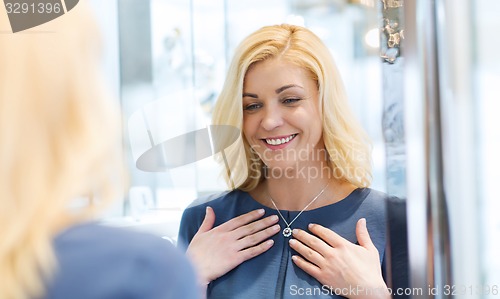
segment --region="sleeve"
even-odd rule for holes
[[[205,216],[206,205],[200,205],[198,206],[190,207],[184,210],[181,220],[179,229],[177,245],[181,250],[185,251],[194,236],[197,232],[202,223]]]

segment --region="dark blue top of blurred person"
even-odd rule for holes
[[[192,299],[200,298],[196,283],[194,271],[184,255],[167,241],[152,235],[116,228],[103,226],[96,223],[87,223],[74,226],[59,234],[54,241],[54,247],[58,262],[58,267],[53,278],[48,285],[45,299],[132,299],[136,298],[147,299],[163,299],[174,298]]]

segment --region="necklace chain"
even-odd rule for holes
[[[330,184],[328,183],[299,213],[294,217],[290,223],[287,222],[284,217],[281,213],[268,191],[268,196],[279,215],[285,223],[286,224],[286,228],[284,228],[282,232],[285,237],[289,237],[291,235],[292,231],[290,227],[297,218],[313,203],[321,196],[328,186]]]

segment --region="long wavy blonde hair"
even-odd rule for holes
[[[251,65],[269,59],[278,58],[292,63],[309,71],[318,86],[323,128],[323,137],[326,149],[329,155],[329,164],[338,179],[345,180],[359,187],[366,187],[370,185],[372,179],[371,170],[371,142],[359,123],[352,114],[341,78],[333,59],[328,49],[316,35],[304,27],[282,24],[283,25],[268,26],[261,28],[244,39],[236,49],[221,93],[215,106],[212,120],[214,125],[230,125],[242,130],[243,122],[242,95],[245,75]],[[243,135],[225,150],[226,164],[231,168],[222,172],[228,185],[246,191],[254,189],[264,178],[262,168],[264,164],[245,140]]]
[[[98,29],[85,4],[81,3],[72,10],[50,22],[26,32],[5,33],[10,29],[4,7],[0,6],[0,90],[0,298],[19,299],[43,296],[44,285],[57,265],[51,243],[55,235],[69,225],[89,218],[99,208],[123,190],[123,162],[120,157],[120,119],[115,102],[106,96],[99,73],[99,40]],[[78,211],[70,210],[71,200],[83,196],[87,198],[91,195],[96,196],[100,204],[94,203]]]

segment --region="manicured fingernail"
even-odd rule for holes
[[[271,215],[271,220],[274,221],[280,220],[279,219],[277,215],[273,215],[272,217]]]
[[[293,255],[292,258],[293,261],[297,261],[298,259],[296,255]]]
[[[265,212],[265,210],[263,209],[258,209],[257,211],[259,215],[263,215]]]
[[[290,245],[293,246],[298,242],[294,239],[290,239],[289,242]]]
[[[309,230],[310,229],[314,228],[315,224],[311,223],[308,225]]]
[[[293,235],[297,235],[299,232],[299,230],[297,229],[293,229],[292,231]]]

